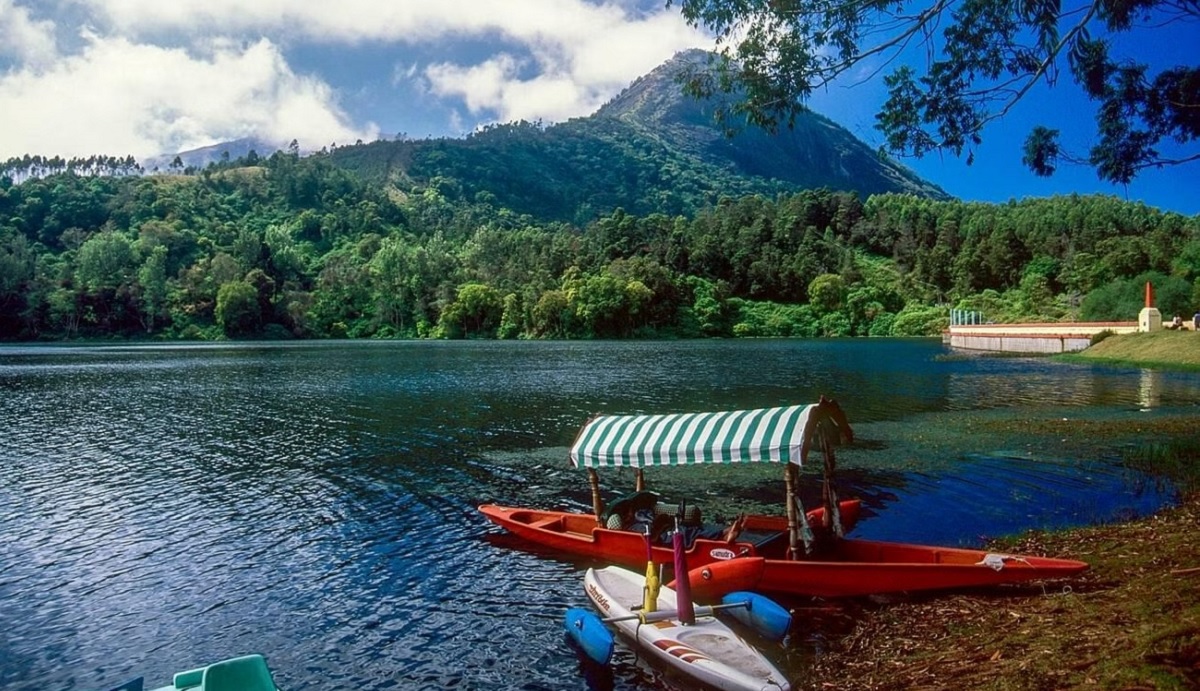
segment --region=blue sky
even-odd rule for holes
[[[677,9],[660,0],[391,0],[0,0],[0,159],[28,154],[76,156],[99,153],[145,157],[252,135],[313,149],[400,133],[413,137],[461,136],[484,124],[522,119],[551,123],[589,114],[638,77],[685,48],[712,48],[712,37],[685,24]],[[1075,192],[1110,194],[1187,214],[1200,214],[1200,163],[1146,171],[1127,188],[1100,182],[1091,168],[1063,166],[1053,178],[1037,178],[1021,164],[1020,144],[1034,123],[1060,128],[1067,148],[1084,154],[1094,136],[1093,108],[1065,76],[1055,89],[1038,88],[986,132],[972,165],[947,153],[903,162],[963,200],[997,201]],[[873,147],[882,142],[873,117],[885,99],[881,77],[852,85],[852,77],[813,96],[809,106],[843,125]],[[1200,37],[1195,25],[1184,23],[1122,39],[1127,54],[1159,64],[1195,64]]]

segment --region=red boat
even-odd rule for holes
[[[602,527],[593,515],[569,512],[516,508],[488,504],[479,506],[480,511],[495,524],[522,538],[554,550],[633,568],[643,568],[647,561],[645,533],[635,531]],[[693,567],[735,558],[760,556],[762,552],[755,544],[744,540],[696,537],[687,548],[687,563]],[[753,531],[764,531],[779,538],[787,528],[786,518],[765,516],[744,516],[743,535]],[[673,564],[673,553],[671,545],[654,539],[651,558],[656,564]],[[839,503],[844,525],[853,525],[857,520],[860,508],[859,500],[848,500]],[[820,525],[825,512],[822,507],[807,513],[810,523]]]
[[[851,539],[843,539],[835,542],[830,552],[812,560],[791,560],[756,557],[712,563],[689,571],[693,596],[698,599],[717,599],[729,592],[742,590],[826,597],[850,597],[883,593],[954,589],[1011,584],[1073,576],[1089,568],[1085,562],[1055,558],[998,554],[977,550]]]
[[[832,487],[833,445],[854,436],[839,405],[822,397],[819,404],[733,412],[645,416],[601,416],[585,425],[570,452],[573,464],[589,469],[595,515],[483,505],[479,508],[489,520],[522,538],[551,549],[637,568],[646,565],[646,534],[627,529],[628,512],[603,510],[596,467],[637,467],[638,491],[643,489],[642,467],[704,463],[769,462],[785,464],[787,517],[745,516],[724,536],[693,536],[687,558],[693,593],[699,599],[715,599],[726,593],[742,590],[809,596],[834,597],[1000,585],[1073,576],[1089,568],[1085,562],[1066,559],[991,553],[981,550],[850,539],[843,532],[859,518],[858,501],[838,501]],[[824,507],[804,513],[794,495],[795,472],[815,445],[824,452],[825,480]],[[669,546],[654,546],[651,557],[656,563],[671,564],[673,556]]]

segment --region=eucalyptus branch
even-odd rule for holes
[[[1096,0],[1090,7],[1084,16],[1057,43],[1026,82],[999,112],[989,115],[983,119],[983,124],[1001,118],[1008,113],[1015,104],[1023,98],[1029,91],[1046,73],[1056,61],[1063,48],[1070,44],[1081,32],[1085,31],[1086,26],[1095,15],[1099,8],[1100,2]]]
[[[956,0],[939,0],[936,4],[917,15],[912,25],[898,36],[878,44],[848,59],[832,63],[817,73],[821,78],[814,86],[824,86],[865,59],[872,57],[893,49],[902,50],[915,34],[923,33],[927,42],[931,35],[923,30],[931,20],[936,22],[945,8],[952,4]]]
[[[1147,168],[1180,165],[1196,161],[1200,161],[1200,152],[1193,155],[1180,158],[1166,159],[1168,158],[1161,158],[1140,162],[1132,166],[1138,170],[1143,170]]]
[[[1200,138],[1193,116],[1197,108],[1193,67],[1178,66],[1148,80],[1147,65],[1129,58],[1109,57],[1110,48],[1124,45],[1112,39],[1152,21],[1157,26],[1200,18],[1200,0],[1137,0],[1131,4],[1113,0],[933,0],[927,5],[911,0],[667,0],[682,4],[688,21],[716,32],[726,71],[698,88],[732,93],[739,83],[747,91],[735,111],[768,128],[795,117],[812,91],[847,79],[856,84],[875,79],[899,58],[925,54],[925,69],[909,64],[887,78],[890,97],[876,118],[894,150],[921,153],[935,149],[961,150],[979,142],[983,129],[1008,115],[1042,83],[1053,87],[1068,75],[1095,103],[1100,140],[1087,160],[1105,180],[1128,181],[1132,171],[1158,165],[1176,165],[1200,160],[1200,154],[1163,159],[1155,149],[1156,142],[1172,133],[1182,145]],[[1057,157],[1057,132],[1040,128],[1026,143],[1036,173],[1047,159]]]

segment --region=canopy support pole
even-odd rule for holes
[[[588,468],[588,473],[592,496],[593,508],[596,519],[598,525],[603,526],[603,504],[601,499],[598,475],[594,468]]]
[[[635,492],[641,492],[645,490],[645,486],[644,473],[642,468],[637,468],[635,471]]]
[[[804,549],[806,555],[811,555],[816,547],[815,542],[816,538],[808,519],[804,507],[798,494],[796,494],[791,497],[796,508],[796,513],[798,517],[798,526],[803,543]]]
[[[792,499],[795,488],[795,469],[791,463],[786,463],[784,472],[786,511],[788,525],[789,543],[789,557],[796,560],[799,547],[799,529],[797,511],[795,503]]]
[[[832,534],[839,538],[844,537],[845,532],[842,524],[837,496],[833,484],[833,476],[836,466],[836,461],[833,450],[834,443],[828,438],[829,430],[822,428],[819,440],[824,456],[824,478],[822,491],[824,507],[823,525],[831,530]]]

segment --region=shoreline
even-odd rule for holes
[[[1128,522],[1051,532],[1034,531],[990,544],[990,550],[1075,558],[1088,562],[1091,569],[1074,578],[1029,585],[849,604],[857,621],[851,630],[815,659],[809,677],[797,683],[797,689],[862,689],[868,691],[977,688],[1002,690],[1096,688],[1139,689],[1188,689],[1200,686],[1200,541],[1194,538],[1200,523],[1200,491],[1182,497],[1179,505]]]

